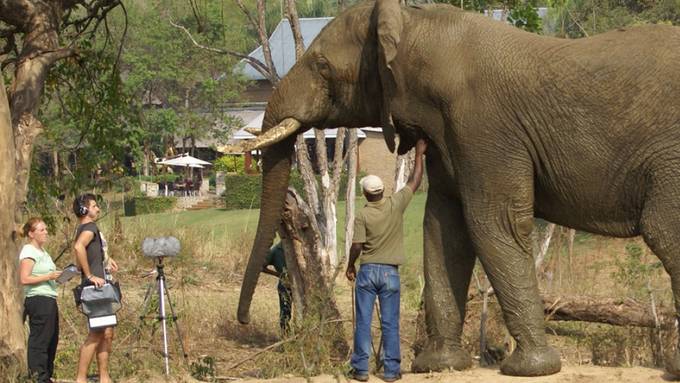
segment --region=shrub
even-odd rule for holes
[[[260,175],[225,175],[225,189],[224,196],[226,209],[238,209],[259,208],[261,192],[262,188]],[[298,172],[292,172],[289,184],[296,189],[296,191],[306,198],[304,187],[304,183],[301,176]],[[341,176],[338,200],[345,200],[347,181],[346,175]],[[360,189],[358,185],[355,189],[358,196],[360,193]]]
[[[124,211],[126,216],[130,216],[148,214],[165,212],[174,208],[176,204],[177,200],[175,197],[136,197],[125,201]]]
[[[254,207],[259,207],[261,190],[261,177],[252,175],[227,175],[225,178],[225,190],[224,194],[225,202],[226,209],[244,209]]]
[[[214,161],[214,171],[221,171],[229,173],[244,174],[244,167],[245,157],[243,156],[225,155]]]
[[[181,177],[181,174],[158,174],[160,175],[148,176],[140,176],[138,177],[140,181],[145,181],[159,183],[163,182],[164,183],[177,181],[177,179]]]

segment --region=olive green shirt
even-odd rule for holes
[[[354,225],[353,243],[363,243],[362,252],[359,258],[360,264],[373,263],[395,265],[400,265],[404,263],[405,257],[403,242],[403,214],[413,195],[411,188],[407,186],[391,196],[375,202],[368,202],[357,214]]]

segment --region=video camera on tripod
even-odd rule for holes
[[[156,288],[152,290],[153,285],[149,285],[146,292],[143,305],[143,309],[140,315],[140,320],[144,319],[148,311],[151,300],[152,291],[156,291],[159,298],[159,314],[157,318],[162,323],[163,349],[163,354],[165,365],[165,373],[169,376],[169,362],[168,345],[165,298],[167,297],[167,302],[170,308],[172,322],[176,330],[177,339],[181,348],[184,358],[188,357],[183,344],[182,337],[173,306],[168,290],[165,279],[163,259],[166,257],[174,257],[178,255],[180,251],[180,243],[177,238],[169,236],[169,237],[150,238],[150,237],[145,238],[142,244],[142,249],[144,256],[154,258],[156,265]]]

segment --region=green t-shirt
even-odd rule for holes
[[[405,260],[403,241],[403,214],[413,195],[411,188],[407,186],[393,195],[374,202],[368,202],[357,214],[354,225],[353,243],[363,243],[362,252],[359,258],[361,264],[371,263],[395,265],[402,265]]]
[[[31,259],[36,263],[34,263],[31,275],[34,276],[40,276],[48,274],[51,272],[56,271],[56,267],[50,255],[46,251],[41,250],[30,244],[25,244],[22,249],[19,256],[20,261],[24,259]],[[57,286],[55,280],[50,280],[36,284],[28,285],[24,285],[24,293],[25,297],[40,296],[57,297]]]

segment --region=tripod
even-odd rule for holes
[[[179,325],[167,287],[165,280],[163,257],[153,257],[157,260],[156,265],[156,270],[157,274],[155,286],[149,283],[145,294],[142,311],[140,315],[140,322],[146,317],[148,312],[154,286],[159,298],[159,314],[157,318],[162,323],[163,347],[163,353],[165,368],[165,374],[169,376],[169,364],[168,341],[167,331],[165,298],[167,295],[167,302],[170,308],[171,316],[176,333],[177,339],[182,351],[185,361],[188,356],[183,343]]]

